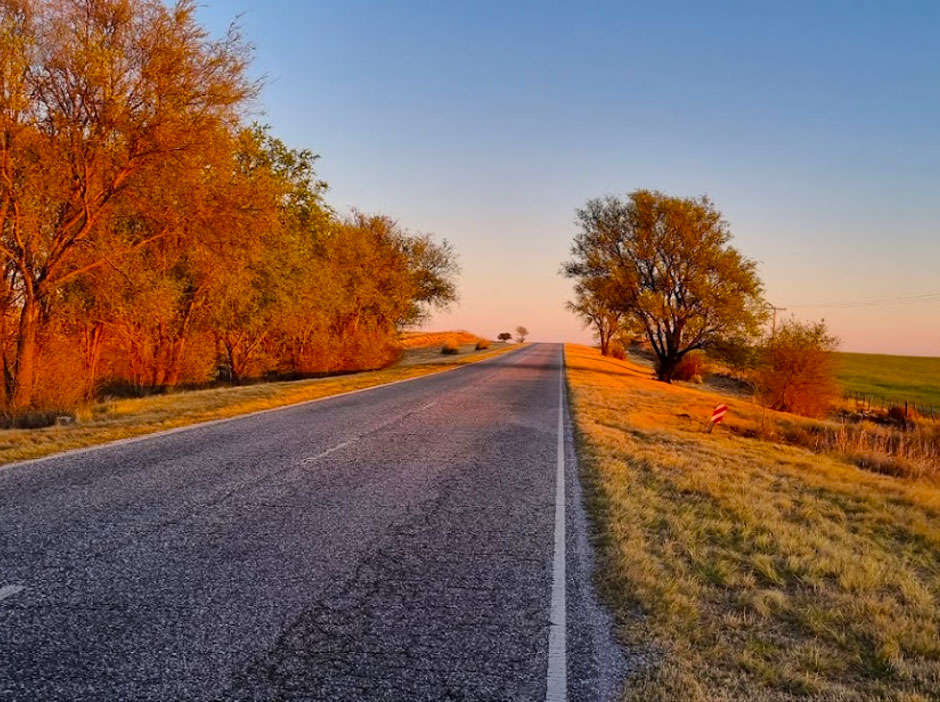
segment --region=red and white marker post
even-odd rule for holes
[[[725,404],[718,404],[711,414],[707,432],[711,433],[716,425],[722,421],[728,411],[728,406]]]

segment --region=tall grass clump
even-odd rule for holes
[[[706,372],[706,362],[705,355],[700,352],[690,352],[681,359],[676,366],[673,372],[673,380],[702,383]]]

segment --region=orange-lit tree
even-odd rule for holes
[[[784,320],[759,348],[760,363],[753,376],[758,399],[773,410],[792,412],[808,416],[821,416],[828,412],[840,395],[840,390],[835,378],[835,361],[833,353],[838,345],[838,340],[829,333],[824,322],[804,323],[794,320]]]
[[[621,330],[621,324],[622,312],[608,305],[602,291],[602,279],[593,279],[575,284],[575,299],[566,303],[566,308],[580,317],[586,326],[591,326],[598,340],[601,353],[605,356],[609,355],[611,342]]]
[[[195,2],[185,0],[169,7],[157,0],[0,0],[0,219],[0,254],[4,261],[7,313],[17,318],[4,350],[5,404],[14,414],[32,406],[38,342],[59,301],[58,293],[65,284],[167,235],[164,229],[141,226],[121,226],[109,221],[133,199],[149,197],[139,186],[152,173],[199,162],[191,156],[205,145],[207,134],[232,121],[255,89],[245,76],[249,51],[234,32],[221,41],[210,41],[194,19]],[[180,171],[174,177],[185,181],[189,174]]]
[[[605,307],[613,314],[619,313],[626,331],[643,333],[657,356],[657,377],[670,383],[676,366],[688,352],[706,347],[724,337],[756,334],[762,316],[761,285],[754,262],[746,258],[730,245],[731,234],[718,209],[706,198],[679,198],[648,190],[637,190],[624,199],[613,196],[590,200],[576,213],[580,229],[571,248],[572,259],[563,264],[563,273],[585,289],[599,292]]]

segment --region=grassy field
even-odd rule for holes
[[[123,399],[94,404],[79,413],[79,422],[73,425],[51,427],[40,429],[18,429],[0,430],[0,464],[40,457],[63,451],[151,433],[158,431],[285,406],[350,391],[447,370],[456,366],[477,361],[510,350],[512,346],[497,344],[485,351],[474,351],[474,344],[465,344],[458,355],[444,357],[436,346],[429,349],[417,347],[406,350],[400,362],[388,369],[325,378],[186,391],[141,398]]]
[[[913,402],[920,406],[933,406],[940,414],[940,357],[914,357],[850,353],[838,353],[838,378],[846,393],[860,393],[899,402]]]
[[[940,699],[940,488],[935,482],[903,480],[862,470],[837,457],[757,438],[742,430],[749,424],[787,422],[793,418],[768,413],[739,397],[730,399],[693,388],[668,386],[651,380],[649,368],[601,357],[593,348],[567,346],[568,384],[590,507],[599,527],[601,594],[617,613],[618,635],[632,654],[634,669],[626,683],[625,700],[685,702],[817,700],[922,702]],[[729,426],[705,434],[704,421],[718,400],[730,404]]]

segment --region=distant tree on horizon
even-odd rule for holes
[[[516,338],[519,343],[524,343],[529,333],[528,329],[524,326],[520,325],[515,328]]]
[[[511,340],[512,336],[513,335],[509,332],[501,332],[497,337],[498,340],[504,342]]]

